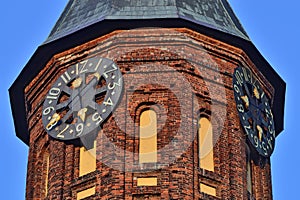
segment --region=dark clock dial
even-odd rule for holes
[[[117,65],[111,60],[100,57],[94,57],[73,65],[68,68],[55,82],[47,94],[43,105],[42,116],[43,125],[50,136],[62,140],[72,140],[86,135],[98,128],[109,116],[115,109],[121,97],[123,88],[123,81],[121,72]]]
[[[233,77],[233,84],[235,100],[241,123],[248,137],[248,139],[252,145],[257,151],[261,156],[268,157],[271,155],[274,149],[275,141],[275,133],[274,122],[272,113],[268,98],[265,93],[262,89],[257,79],[253,75],[249,69],[243,67],[239,67],[235,69]]]

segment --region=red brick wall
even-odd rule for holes
[[[240,125],[233,94],[232,85],[232,75],[238,64],[250,66],[270,97],[275,91],[260,73],[243,51],[231,46],[187,29],[140,29],[128,31],[117,31],[75,48],[54,56],[40,73],[25,89],[26,99],[31,106],[28,110],[28,121],[30,129],[30,145],[28,163],[26,199],[43,199],[45,194],[44,187],[45,167],[43,167],[43,155],[46,150],[50,153],[49,189],[47,199],[76,199],[77,192],[96,186],[96,194],[90,198],[95,199],[239,199],[247,199],[246,164],[246,137]],[[81,60],[95,55],[99,55],[114,60],[120,68],[124,76],[125,84],[123,98],[115,113],[106,121],[97,137],[97,171],[79,178],[79,147],[75,145],[58,141],[48,137],[42,126],[41,113],[43,100],[46,94],[58,76],[69,66]],[[153,108],[158,115],[158,164],[138,166],[138,133],[139,115],[142,109]],[[204,115],[211,119],[215,136],[214,156],[215,172],[209,172],[199,168],[197,136],[197,121],[200,115]],[[268,163],[263,170],[253,163],[252,167],[253,187],[253,196],[257,199],[272,199],[270,167]],[[138,187],[136,181],[137,177],[158,177],[158,185]],[[217,191],[217,197],[212,197],[198,191],[200,182],[216,187]]]

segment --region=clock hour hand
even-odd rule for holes
[[[95,86],[98,82],[99,81],[101,76],[100,77],[99,73],[94,73],[93,76],[92,80],[90,80],[88,84],[83,88],[81,92],[80,91],[81,96],[84,96],[90,88]]]
[[[244,87],[246,92],[245,96],[251,96],[251,92],[250,94],[248,86],[247,84],[244,84]]]
[[[66,86],[61,90],[64,92],[69,95],[73,94],[72,93],[72,89],[70,87]]]
[[[73,112],[72,110],[69,110],[64,116],[62,119],[62,123],[63,121],[64,123],[69,119]]]
[[[260,116],[259,119],[261,123],[264,127],[268,127],[268,124],[264,118],[265,117]]]
[[[103,87],[96,89],[96,95],[99,95],[106,92],[107,90],[107,88],[106,87]]]
[[[244,102],[245,105],[248,110],[249,106],[249,99],[247,95],[243,96],[241,96],[241,98]]]
[[[257,87],[254,86],[253,93],[254,97],[256,97],[256,99],[260,99],[260,95],[258,90]]]
[[[78,95],[82,93],[82,96],[90,89],[90,87],[94,85],[95,83],[94,81],[90,82],[87,86],[83,88],[82,92],[81,91],[80,93],[78,88],[82,85],[83,81],[84,80],[80,77],[79,77],[72,82],[71,86],[73,89],[72,91],[69,87],[65,87],[63,91],[70,95],[71,95],[71,99],[68,100],[59,104],[57,104],[56,109],[56,110],[65,109],[72,103],[71,109],[74,111],[74,109],[76,110],[81,108],[82,106],[81,99]],[[85,112],[87,112],[86,108],[84,108],[77,112],[81,114],[77,115],[84,121],[85,117]],[[72,113],[68,112],[63,119],[64,123],[69,117],[68,115]],[[98,80],[100,76],[95,75],[95,76]]]
[[[71,102],[72,101],[68,100],[66,101],[56,105],[56,110],[60,110],[60,109],[68,107]]]
[[[84,122],[86,117],[86,112],[89,110],[86,108],[82,108],[82,109],[78,111],[77,116],[81,118],[80,119]]]

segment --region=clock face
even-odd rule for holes
[[[273,117],[269,101],[266,95],[262,89],[257,79],[253,75],[249,69],[243,67],[239,67],[235,69],[233,77],[233,84],[235,100],[241,123],[248,137],[248,139],[252,145],[257,151],[261,156],[268,157],[271,155],[274,149],[275,141],[275,130]]]
[[[121,72],[117,65],[111,60],[99,57],[94,57],[73,65],[68,68],[56,81],[52,86],[45,97],[42,113],[42,119],[44,127],[50,136],[62,140],[72,140],[86,135],[95,130],[100,128],[100,126],[109,116],[115,109],[121,97],[123,89],[123,81]]]

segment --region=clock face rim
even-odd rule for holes
[[[113,60],[99,56],[94,56],[78,62],[70,66],[59,76],[57,78],[49,90],[46,94],[42,109],[42,118],[43,126],[47,133],[53,138],[64,141],[75,140],[84,137],[93,132],[100,130],[100,127],[109,117],[116,108],[122,97],[124,86],[123,79],[121,71],[117,65]],[[73,118],[73,123],[68,123],[65,117],[70,111]],[[101,96],[105,98],[101,104],[96,103],[96,96]],[[62,102],[58,102],[63,94],[69,96],[67,100]],[[101,80],[104,80],[106,84],[100,88],[96,88]]]
[[[271,156],[274,150],[276,137],[274,120],[268,97],[267,97],[262,88],[259,82],[248,68],[240,66],[234,69],[233,80],[233,85],[234,95],[236,106],[239,116],[241,124],[247,136],[248,140],[252,146],[258,153],[260,155],[267,158]],[[249,87],[252,89],[249,92]],[[249,95],[250,92],[253,95]]]

